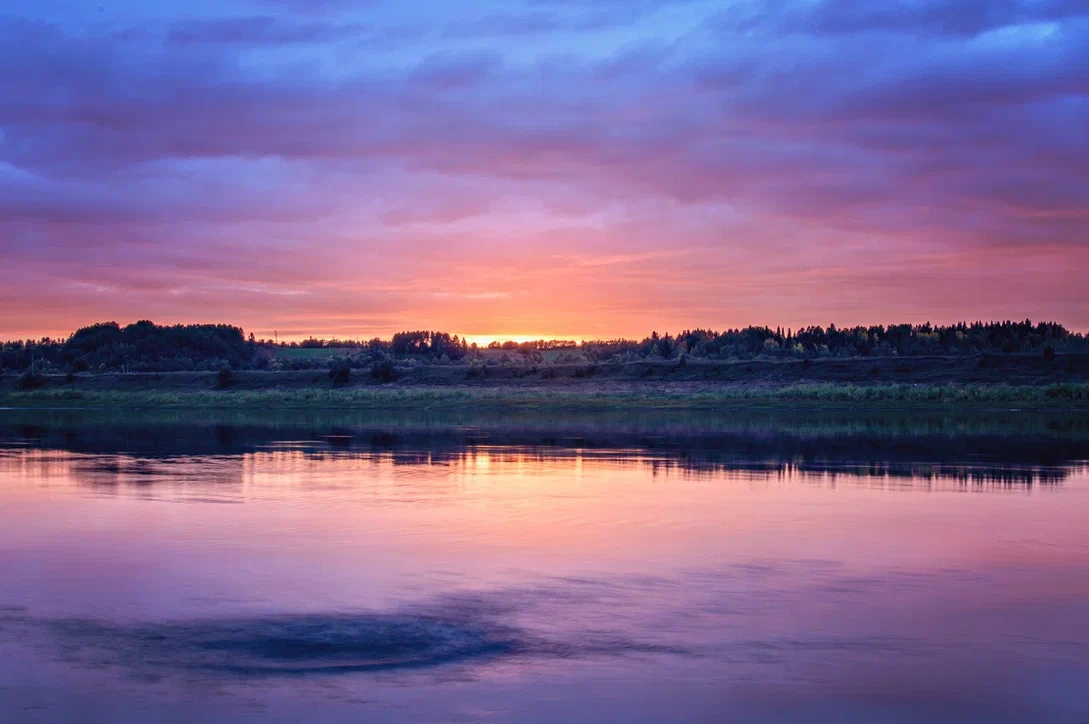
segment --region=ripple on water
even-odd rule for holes
[[[579,632],[566,639],[547,638],[505,622],[502,608],[482,601],[448,601],[428,607],[408,607],[394,612],[371,612],[269,615],[148,622],[122,622],[83,618],[38,618],[21,609],[0,610],[0,634],[24,639],[42,633],[41,645],[59,652],[65,658],[98,667],[115,665],[136,671],[142,677],[156,677],[169,673],[218,673],[244,677],[308,675],[411,669],[519,655],[568,658],[578,656],[622,656],[633,653],[686,653],[681,650],[601,632]]]
[[[137,668],[148,674],[167,670],[219,672],[245,676],[294,675],[417,668],[517,653],[527,645],[520,632],[493,620],[450,620],[428,615],[387,613],[284,615],[158,622],[126,623],[89,619],[40,619],[9,609],[0,624],[10,635],[17,626],[25,634],[30,628],[45,634],[65,657],[78,658],[95,665],[115,665]]]

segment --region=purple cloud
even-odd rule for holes
[[[228,309],[233,297],[257,325],[271,322],[249,297],[278,297],[318,321],[381,278],[400,288],[425,271],[431,288],[476,277],[484,287],[444,299],[380,292],[405,323],[448,314],[452,331],[481,333],[477,322],[518,323],[492,315],[504,283],[527,285],[525,324],[554,279],[584,279],[587,286],[555,325],[577,327],[576,310],[592,303],[617,310],[615,334],[693,324],[796,323],[785,300],[844,316],[853,308],[880,314],[909,311],[888,285],[858,282],[910,269],[930,302],[913,316],[958,315],[949,281],[963,273],[941,266],[926,274],[920,260],[975,260],[977,297],[1012,301],[1075,326],[1089,324],[1089,308],[1068,293],[1048,297],[1046,280],[1083,259],[1089,210],[1089,8],[1081,2],[751,3],[725,13],[717,3],[572,0],[558,4],[525,2],[457,14],[437,3],[423,22],[395,4],[326,4],[317,15],[291,3],[223,7],[203,4],[115,18],[108,25],[33,15],[0,21],[0,256],[16,286],[28,274],[87,283],[72,296],[122,288],[182,318],[193,289],[212,289]],[[686,303],[694,318],[681,321],[683,304],[658,321],[663,304],[632,301],[652,288]],[[1033,269],[1024,285],[981,270],[992,262],[1011,272]],[[609,281],[587,275],[606,266],[618,272]],[[100,259],[69,269],[60,259]],[[748,296],[718,290],[727,279]],[[375,317],[360,310],[360,335]],[[697,250],[681,256],[661,255],[680,246]],[[306,291],[292,297],[252,289]],[[873,298],[859,305],[859,287]]]
[[[310,21],[286,21],[272,16],[239,16],[235,17],[184,21],[171,24],[167,32],[167,43],[180,45],[219,44],[254,46],[271,46],[301,43],[307,44],[311,43],[334,42],[361,34],[362,29],[354,24]]]
[[[721,19],[735,30],[765,29],[774,32],[802,32],[833,35],[869,32],[963,36],[972,36],[992,30],[1035,23],[1060,22],[1089,16],[1089,6],[1082,0],[911,0],[891,2],[860,3],[849,0],[824,0],[816,3],[785,3],[773,5],[761,2],[742,3],[724,12]]]

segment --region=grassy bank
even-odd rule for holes
[[[149,407],[417,409],[469,407],[479,409],[518,408],[564,409],[711,409],[743,404],[781,406],[800,404],[958,406],[1020,406],[1037,409],[1089,409],[1089,383],[1077,382],[1034,386],[982,384],[873,384],[803,383],[778,386],[756,385],[648,385],[590,384],[555,386],[442,386],[394,385],[336,388],[328,387],[222,390],[200,389],[80,389],[76,387],[51,387],[27,391],[7,390],[0,392],[0,407],[99,407],[140,408]]]

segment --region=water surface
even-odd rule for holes
[[[714,415],[385,415],[354,413],[133,413],[121,419],[105,413],[4,411],[0,421],[0,721],[558,721],[1086,721],[1089,711],[1089,430],[1084,419],[1010,412],[960,416],[757,412]]]

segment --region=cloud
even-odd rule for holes
[[[803,32],[824,35],[854,34],[868,32],[920,34],[924,35],[973,36],[989,31],[1014,26],[1041,23],[1051,23],[1089,16],[1089,6],[1082,0],[915,0],[859,3],[849,0],[819,0],[815,2],[786,2],[779,4],[760,2],[744,2],[733,5],[723,13],[721,20],[735,30],[761,30],[771,32]]]
[[[462,14],[437,4],[424,22],[396,4],[327,3],[311,12],[300,2],[237,5],[116,17],[112,25],[44,16],[0,20],[0,259],[37,280],[88,276],[87,283],[147,295],[166,289],[217,287],[217,300],[260,318],[253,288],[309,291],[290,300],[313,320],[351,302],[376,277],[395,287],[422,279],[448,298],[385,290],[390,316],[448,316],[452,331],[473,331],[487,299],[457,292],[465,272],[487,277],[486,293],[507,294],[505,284],[528,284],[519,297],[570,323],[590,302],[618,312],[601,320],[635,333],[682,315],[682,301],[703,325],[767,322],[753,298],[770,314],[790,314],[763,296],[803,287],[839,314],[859,300],[837,284],[806,287],[814,272],[857,258],[859,279],[878,278],[890,264],[914,270],[938,309],[950,310],[947,277],[928,276],[911,263],[944,254],[1016,271],[1039,249],[1055,276],[1086,246],[1089,151],[1084,119],[1089,112],[1089,12],[1081,2],[748,2],[725,9],[713,2],[567,0],[561,3],[513,2]],[[1043,304],[1045,268],[1037,267],[1013,299],[1074,324],[1089,324],[1089,314],[1065,297]],[[903,308],[881,285],[865,285],[874,309]],[[571,289],[570,309],[547,298],[548,287]],[[988,299],[1009,281],[980,274]],[[677,303],[636,302],[637,288]],[[178,317],[195,295],[176,295]],[[751,298],[717,289],[728,280]],[[374,321],[369,300],[357,318]],[[522,318],[547,327],[535,311]]]
[[[333,42],[358,35],[361,29],[354,24],[307,21],[303,22],[287,22],[271,16],[240,16],[236,17],[184,21],[171,24],[167,32],[167,43],[176,45],[219,44],[232,45],[261,46]]]
[[[273,9],[284,10],[301,14],[321,14],[335,12],[341,12],[353,9],[366,9],[378,4],[380,0],[257,0],[257,4],[263,5]]]
[[[456,298],[461,299],[484,300],[497,300],[510,298],[511,294],[507,292],[498,292],[492,291],[490,292],[432,292],[431,296],[440,299],[449,299]]]

